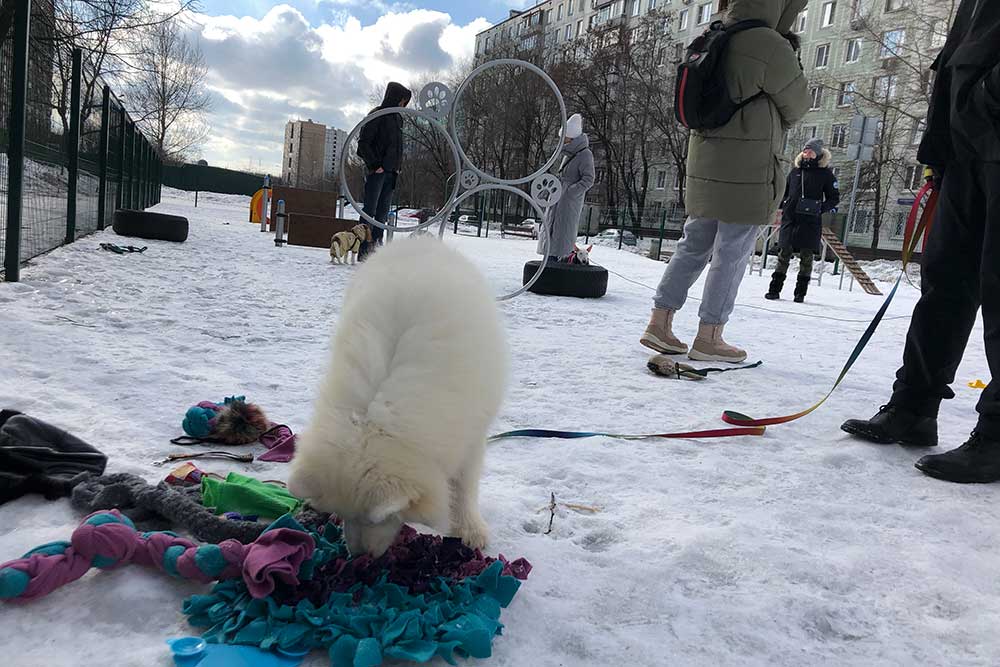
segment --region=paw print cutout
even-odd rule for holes
[[[551,174],[542,174],[533,180],[531,184],[531,196],[538,206],[544,209],[554,206],[561,199],[562,189],[560,180],[555,176]]]

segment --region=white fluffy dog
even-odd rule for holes
[[[492,291],[479,271],[464,257],[435,238],[415,238],[390,243],[361,267],[347,292],[333,342],[332,358],[317,399],[311,423],[298,442],[289,480],[290,492],[309,501],[318,509],[338,515],[344,522],[345,538],[352,554],[366,552],[379,556],[392,544],[403,522],[417,522],[459,537],[469,546],[482,549],[489,537],[478,507],[478,488],[489,428],[502,403],[506,383],[507,347]]]

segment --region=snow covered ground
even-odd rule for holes
[[[845,417],[870,416],[887,397],[916,292],[907,284],[854,372],[824,408],[798,423],[770,428],[766,437],[708,441],[503,441],[490,446],[481,500],[494,536],[490,551],[529,558],[536,568],[509,610],[490,665],[513,667],[636,665],[995,665],[1000,663],[1000,485],[963,487],[927,479],[911,466],[920,453],[853,442],[837,429]],[[197,210],[188,194],[170,192],[156,210],[191,217],[191,237],[185,245],[151,242],[145,254],[120,256],[97,249],[100,242],[127,242],[108,230],[35,260],[22,273],[23,283],[0,285],[0,406],[16,408],[66,427],[110,455],[109,471],[130,471],[156,481],[168,471],[151,465],[167,453],[188,405],[239,393],[263,405],[270,416],[299,430],[306,424],[346,282],[356,269],[330,265],[325,250],[275,246],[247,221],[247,198],[201,195]],[[802,305],[762,300],[768,277],[747,277],[727,335],[765,365],[695,383],[654,378],[645,370],[646,352],[637,344],[663,264],[603,246],[592,257],[613,271],[607,297],[593,302],[525,295],[502,306],[513,350],[512,382],[497,430],[522,427],[650,432],[717,427],[724,408],[762,417],[799,411],[824,394],[882,299],[824,284]],[[183,598],[202,589],[136,567],[89,575],[33,604],[0,606],[3,658],[10,667],[169,665],[163,638],[190,633],[180,610]],[[65,500],[50,503],[33,496],[0,506],[0,560],[17,557],[33,546],[67,537],[79,520]],[[501,294],[518,287],[523,262],[533,257],[534,241],[447,235],[446,240],[475,259]],[[975,392],[965,383],[989,377],[979,325],[957,378],[957,398],[942,409],[942,442],[961,444],[974,423]],[[211,471],[237,470],[267,479],[286,475],[282,464],[204,462]],[[594,515],[561,509],[547,535],[548,512],[538,513],[554,491],[558,501],[602,507]],[[692,300],[678,318],[678,333],[690,340],[696,327],[698,303]]]

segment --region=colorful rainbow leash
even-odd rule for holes
[[[867,346],[884,317],[900,286],[921,235],[930,231],[939,193],[934,189],[933,181],[928,180],[918,194],[908,217],[904,239],[903,266],[895,284],[883,304],[855,347],[830,391],[817,403],[805,410],[788,416],[755,419],[734,411],[725,411],[722,418],[726,423],[742,427],[763,426],[783,424],[803,418],[820,408],[832,395],[844,380]],[[920,216],[920,207],[926,197],[926,203]]]
[[[903,267],[896,282],[883,304],[855,347],[830,391],[818,403],[803,411],[787,416],[755,419],[734,411],[725,411],[721,419],[734,427],[711,430],[671,433],[645,434],[622,434],[599,432],[584,432],[538,429],[524,429],[505,432],[489,437],[490,442],[510,438],[536,438],[579,439],[595,437],[606,437],[625,440],[666,439],[698,439],[743,436],[763,436],[767,426],[788,423],[802,418],[817,410],[830,398],[846,377],[865,349],[882,321],[898,290],[921,235],[930,231],[939,193],[934,189],[932,181],[928,180],[918,194],[909,214],[904,240]],[[920,209],[926,198],[921,216]]]

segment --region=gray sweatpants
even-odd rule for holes
[[[679,310],[685,303],[689,289],[699,277],[711,258],[711,266],[705,284],[699,315],[702,323],[714,325],[726,323],[733,310],[738,290],[747,268],[747,263],[759,230],[759,226],[727,223],[711,219],[690,217],[687,221],[676,251],[667,266],[654,299],[655,308]]]

